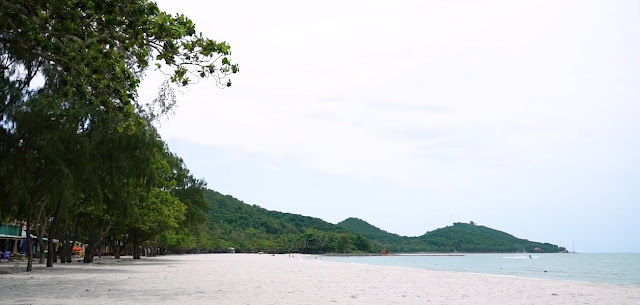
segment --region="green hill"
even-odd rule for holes
[[[368,239],[377,241],[383,244],[394,244],[401,243],[406,241],[407,237],[402,236],[385,231],[374,226],[365,221],[358,218],[351,217],[344,220],[338,223],[337,226],[342,227],[353,232],[360,234]]]
[[[480,253],[503,252],[560,252],[566,249],[551,244],[535,242],[518,238],[504,232],[482,226],[476,225],[472,222],[468,224],[462,223],[454,223],[454,225],[434,230],[418,237],[406,237],[384,231],[362,220],[355,218],[350,218],[337,224],[380,244],[391,252],[476,252]]]
[[[207,230],[215,251],[225,251],[229,248],[235,248],[236,252],[275,252],[282,253],[291,252],[314,253],[337,252],[367,252],[374,251],[370,241],[362,236],[318,218],[267,210],[256,205],[249,205],[231,196],[209,190],[204,194],[210,205]]]
[[[483,226],[472,224],[456,223],[452,226],[434,230],[418,237],[406,237],[384,231],[358,218],[349,218],[335,225],[318,218],[267,210],[256,205],[249,205],[229,195],[224,195],[208,189],[204,195],[210,206],[207,225],[201,233],[208,239],[207,248],[216,251],[226,251],[230,248],[235,248],[236,252],[275,252],[279,253],[294,252],[309,253],[362,252],[377,253],[384,249],[394,252],[560,252],[565,249],[552,244],[535,242],[517,238],[509,234]]]
[[[468,224],[462,223],[454,223],[454,225],[432,231],[418,237],[421,243],[426,245],[429,250],[436,249],[436,251],[449,252],[534,252],[554,253],[562,251],[566,249],[547,243],[534,242],[524,239],[520,239],[504,232],[493,229],[483,226],[476,225],[472,222]]]

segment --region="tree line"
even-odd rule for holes
[[[95,247],[101,243],[111,243],[115,248],[131,244],[134,250],[144,243],[184,249],[198,247],[198,234],[206,224],[208,204],[203,197],[206,183],[191,174],[180,157],[170,151],[153,125],[154,121],[168,113],[175,104],[174,86],[185,86],[200,78],[208,78],[221,87],[232,85],[226,76],[238,72],[238,66],[229,60],[230,46],[225,42],[217,42],[196,32],[193,22],[183,15],[171,15],[160,10],[154,2],[143,0],[118,1],[62,0],[33,1],[1,0],[0,5],[0,166],[0,220],[16,220],[25,224],[28,232],[35,232],[41,245],[43,236],[61,240],[61,262],[70,262],[70,240],[81,240],[89,244],[83,262],[92,262]],[[138,100],[137,90],[143,75],[152,68],[159,69],[168,76],[154,101],[146,103]],[[53,243],[48,242],[47,266],[52,266],[55,259]],[[32,247],[28,247],[28,272],[32,269]],[[27,242],[31,245],[31,234],[27,234]]]

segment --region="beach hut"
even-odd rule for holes
[[[21,239],[22,227],[18,224],[0,223],[0,254],[3,254],[3,259],[6,252],[10,252],[12,254],[18,253],[18,246]]]

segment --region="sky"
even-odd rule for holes
[[[554,243],[581,252],[640,252],[640,115],[640,1],[373,1],[295,1],[291,0],[253,1],[160,0],[157,5],[165,11],[183,13],[194,21],[197,29],[208,37],[231,44],[232,60],[240,65],[240,73],[233,75],[231,88],[219,89],[208,79],[178,91],[178,104],[173,115],[157,124],[161,134],[173,151],[182,156],[193,174],[206,180],[210,188],[267,209],[317,217],[333,223],[356,216],[386,231],[412,237],[457,222],[474,222],[530,240]],[[164,76],[150,70],[140,89],[140,101],[153,99]]]

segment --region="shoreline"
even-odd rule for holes
[[[536,255],[522,255],[511,253],[482,253],[462,255],[467,258],[447,258],[447,255],[435,255],[436,257],[422,259],[415,255],[405,255],[390,256],[386,259],[378,259],[374,257],[351,256],[347,257],[327,256],[325,260],[335,262],[370,264],[380,266],[404,266],[427,270],[481,274],[496,276],[511,276],[521,278],[549,280],[571,282],[607,284],[625,286],[640,286],[640,269],[637,264],[640,255],[634,254],[619,254],[615,256],[599,254],[589,254],[579,259],[574,259],[561,253],[540,253]]]
[[[246,253],[202,253],[198,254],[175,254],[163,255],[152,257],[143,257],[139,260],[135,260],[131,255],[127,256],[122,256],[117,259],[112,256],[95,257],[93,263],[86,264],[82,262],[82,259],[75,259],[70,263],[56,263],[53,268],[47,268],[46,263],[40,264],[34,261],[32,273],[26,272],[27,261],[22,261],[0,262],[0,280],[2,275],[13,274],[37,274],[40,272],[49,272],[58,269],[64,270],[71,269],[86,268],[90,269],[94,267],[109,266],[130,265],[134,266],[138,264],[161,264],[173,258],[182,257],[208,255],[232,255],[239,256],[246,255],[273,256],[272,254]],[[597,281],[592,281],[568,278],[546,278],[522,275],[504,274],[465,270],[445,270],[414,266],[387,264],[379,264],[363,262],[355,262],[324,260],[324,257],[330,258],[341,257],[339,258],[378,257],[430,256],[439,257],[457,257],[466,255],[433,254],[423,255],[405,254],[385,255],[338,255],[316,254],[301,254],[295,253],[295,258],[312,261],[334,264],[359,265],[363,266],[408,268],[418,270],[440,273],[471,274],[476,275],[530,280],[553,281],[572,283],[606,285],[623,287],[640,288],[640,284],[617,283]],[[489,253],[492,254],[513,254],[511,253]],[[286,254],[277,254],[274,256],[283,256]]]
[[[307,255],[312,255],[332,257],[351,257],[349,256],[358,257],[370,257],[368,256],[377,257],[382,257],[405,256],[461,256],[470,255],[476,253],[391,253],[387,254],[373,253],[325,253],[323,254],[304,254]],[[497,253],[491,253],[494,254],[499,254]],[[485,254],[484,252],[480,254]]]
[[[131,304],[163,303],[210,304],[214,302],[225,302],[229,304],[403,304],[513,304],[514,299],[520,304],[547,304],[551,303],[580,304],[640,304],[640,286],[633,286],[528,278],[450,271],[436,271],[410,267],[388,266],[335,262],[317,259],[312,255],[297,255],[290,257],[286,255],[230,254],[199,254],[154,257],[137,260],[127,257],[119,259],[101,258],[91,265],[75,262],[68,264],[57,264],[52,269],[34,263],[34,271],[0,275],[0,303],[7,304],[112,304],[116,302]],[[11,262],[22,270],[27,262]],[[6,270],[7,266],[1,263],[0,270]]]
[[[203,253],[199,254],[174,254],[151,257],[143,257],[139,260],[134,260],[132,256],[123,256],[117,259],[113,257],[109,257],[95,258],[93,263],[86,264],[82,263],[82,259],[76,259],[70,263],[56,263],[53,268],[47,268],[46,263],[40,264],[34,262],[33,269],[31,273],[25,271],[27,262],[23,261],[4,262],[0,263],[0,280],[2,275],[13,274],[37,274],[41,271],[50,272],[46,270],[55,270],[59,268],[65,269],[88,268],[103,266],[134,265],[139,264],[159,264],[163,263],[163,258],[206,255],[262,255],[255,253],[240,253],[236,254],[226,253]],[[325,263],[381,267],[404,268],[440,273],[468,274],[493,277],[499,277],[528,280],[545,281],[603,285],[622,287],[640,288],[640,285],[589,281],[572,279],[544,278],[523,276],[519,275],[486,273],[470,271],[442,270],[399,265],[393,265],[371,264],[359,262],[351,262],[329,261],[323,260],[322,257],[335,257],[337,256],[322,254],[294,254],[304,260],[311,260]],[[465,256],[463,255],[384,255],[387,256]],[[273,256],[270,254],[262,254],[265,256]],[[491,253],[494,254],[509,254],[507,253]],[[276,256],[282,256],[285,254],[276,254]],[[381,255],[370,255],[373,256],[383,256]],[[355,258],[359,255],[353,255]]]

